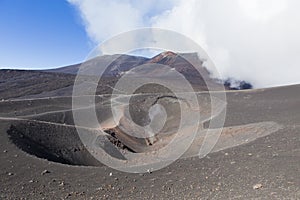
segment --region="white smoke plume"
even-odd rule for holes
[[[299,74],[300,76],[300,52],[300,1],[296,0],[219,0],[212,1],[208,0],[168,0],[164,1],[158,0],[149,1],[137,0],[67,0],[73,5],[77,7],[83,19],[86,30],[89,35],[95,42],[99,43],[108,38],[119,33],[142,27],[153,27],[164,28],[176,31],[186,35],[196,41],[208,54],[212,59],[223,78],[233,77],[233,78],[251,82],[256,87],[265,87],[300,83]]]

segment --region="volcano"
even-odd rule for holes
[[[84,63],[50,70],[38,71],[14,70],[0,70],[0,195],[1,199],[58,199],[97,199],[106,198],[115,199],[122,198],[129,199],[150,198],[207,199],[242,198],[257,199],[263,197],[270,199],[299,199],[300,183],[299,171],[300,123],[300,85],[295,85],[272,88],[244,90],[233,90],[228,86],[226,91],[217,90],[223,87],[223,83],[219,80],[214,79],[197,55],[192,53],[178,54],[171,52],[164,52],[152,58],[148,58],[125,55],[107,55],[91,59]],[[147,168],[146,173],[127,173],[109,167],[100,162],[98,158],[110,158],[125,165],[130,162],[135,166],[147,167],[149,163],[154,164],[166,162],[162,158],[165,153],[171,155],[181,148],[185,150],[177,160],[168,166],[156,171]],[[155,77],[151,80],[162,79],[168,82],[181,92],[181,98],[167,88],[152,83],[141,87],[132,94],[123,93],[111,94],[118,81],[127,76],[134,82],[136,73],[143,77]],[[99,75],[96,71],[90,71],[88,66],[99,70],[108,65],[97,85],[96,96],[71,96],[78,73],[84,81],[78,83],[79,89],[85,80],[92,80]],[[180,84],[170,76],[175,71],[179,73],[192,85],[199,108],[186,100],[190,94],[180,90]],[[86,117],[83,124],[75,124],[74,113],[88,113],[95,112],[96,121]],[[88,136],[95,136],[95,140],[91,140],[92,145],[85,144],[77,130]],[[226,115],[224,123],[210,127],[211,121],[220,118],[225,109]],[[72,101],[82,99],[85,104],[94,101],[95,105],[73,107]],[[197,130],[192,142],[188,148],[184,149],[183,145],[193,130]],[[178,132],[182,111],[189,113],[184,120],[183,129]],[[226,104],[213,95],[223,92],[227,98]],[[155,134],[149,135],[138,127],[154,128]],[[200,150],[204,143],[211,147],[207,155]],[[215,144],[212,139],[217,131],[221,132]],[[207,83],[214,86],[215,91],[207,91]],[[194,123],[195,117],[200,112],[200,123]],[[212,104],[217,109],[216,115],[212,115],[211,108]],[[168,148],[170,141],[174,142],[172,147]],[[146,138],[136,137],[145,134]],[[130,105],[126,111],[126,104]]]

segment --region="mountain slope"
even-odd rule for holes
[[[102,75],[97,91],[97,94],[107,94],[111,93],[112,89],[121,77],[126,74],[127,76],[132,70],[148,78],[159,75],[159,79],[168,78],[169,82],[175,85],[178,84],[178,90],[184,90],[174,77],[169,75],[174,69],[184,76],[191,84],[195,91],[203,91],[207,90],[206,82],[213,86],[214,90],[217,90],[223,86],[219,80],[212,79],[208,70],[202,66],[202,61],[198,58],[197,54],[190,53],[188,54],[176,54],[172,52],[164,52],[150,59],[148,58],[126,55],[106,55],[94,58],[82,64],[77,64],[55,69],[47,70],[39,70],[35,71],[25,70],[0,70],[0,99],[15,98],[63,96],[71,96],[73,88],[74,81],[80,67],[82,67],[81,72],[84,76],[95,77],[99,77],[101,69],[108,66]],[[201,72],[201,76],[199,73],[185,58],[187,58],[195,63],[197,68]],[[171,69],[168,71],[159,67],[161,65],[167,66]],[[142,66],[151,65],[155,66],[152,68]],[[146,90],[157,90],[154,88],[150,88]]]

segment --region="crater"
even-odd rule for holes
[[[76,131],[75,127],[47,123],[45,122],[27,121],[25,122],[19,122],[11,125],[7,132],[10,139],[12,143],[22,150],[27,153],[46,160],[64,164],[72,165],[87,166],[98,166],[103,165],[93,157],[88,151],[82,143]]]
[[[205,111],[208,107],[206,98],[201,98],[202,110],[195,110],[186,102],[171,95],[137,95],[130,99],[129,108],[126,112],[122,106],[122,97],[114,99],[119,105],[116,110],[120,115],[120,119],[116,124],[111,115],[110,106],[99,104],[96,110],[99,122],[104,130],[104,135],[109,140],[102,140],[103,137],[95,141],[109,156],[118,159],[126,160],[126,153],[146,153],[155,151],[164,147],[173,139],[178,130],[181,117],[181,109],[186,110],[190,110],[190,113],[203,112],[206,119]],[[97,125],[93,123],[89,124],[88,119],[85,127],[75,127],[73,119],[72,111],[66,110],[41,113],[37,115],[24,116],[19,121],[15,121],[7,131],[7,133],[12,143],[25,152],[29,154],[46,160],[69,165],[90,166],[101,166],[102,164],[90,153],[91,149],[83,144],[78,134],[77,129],[83,129],[85,134],[93,136],[99,134],[99,130]],[[184,129],[194,125],[189,122],[194,120],[191,113],[185,120]],[[182,108],[178,105],[181,100]],[[142,128],[133,124],[141,125]]]

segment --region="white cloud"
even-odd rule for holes
[[[261,21],[266,22],[282,12],[287,8],[287,2],[289,1],[283,0],[238,0],[239,4],[242,9],[243,12],[250,18]]]
[[[134,29],[146,26],[150,26],[150,18],[152,13],[160,13],[171,7],[178,1],[176,0],[166,0],[162,2],[161,0],[144,1],[140,0],[66,0],[70,3],[76,6],[79,10],[82,18],[86,27],[87,32],[91,38],[95,41],[99,43],[109,38],[122,32],[128,31]]]
[[[140,27],[150,26],[170,29],[186,35],[190,37],[203,47],[214,61],[220,73],[225,77],[232,77],[249,81],[253,83],[256,87],[263,87],[299,83],[300,67],[300,56],[298,55],[300,51],[300,2],[296,0],[217,0],[213,1],[207,0],[176,0],[162,1],[158,0],[152,1],[130,0],[112,0],[108,1],[104,0],[68,0],[78,7],[85,22],[87,33],[97,42],[101,42],[106,39],[121,32],[126,31]]]
[[[104,40],[112,36],[111,34],[117,34],[124,31],[129,30],[142,26],[142,21],[140,12],[129,4],[127,1],[115,0],[111,1],[101,0],[70,0],[68,1],[77,6],[81,12],[81,15],[85,23],[87,31],[90,37],[94,40],[99,42]]]

